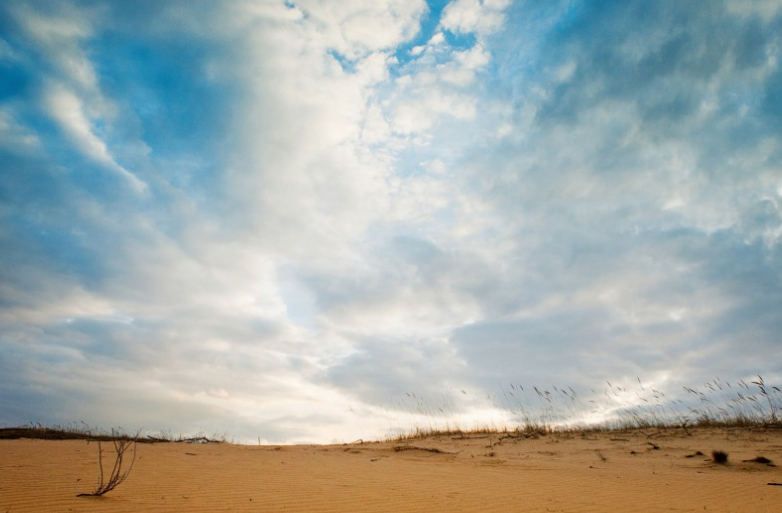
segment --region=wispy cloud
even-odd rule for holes
[[[52,86],[45,96],[45,106],[50,115],[62,128],[67,135],[73,142],[86,156],[127,180],[136,190],[141,192],[146,189],[146,185],[131,173],[116,162],[110,154],[104,142],[95,133],[92,124],[86,117],[83,104],[75,94],[59,86]]]
[[[97,10],[82,9],[67,3],[62,4],[59,10],[38,10],[29,4],[13,2],[8,6],[7,11],[17,23],[16,27],[24,39],[35,50],[27,54],[22,61],[29,66],[38,66],[37,72],[45,84],[41,91],[43,107],[64,132],[85,155],[108,170],[122,176],[136,191],[143,192],[147,186],[137,177],[115,161],[104,142],[96,132],[96,122],[101,123],[114,115],[114,108],[101,92],[94,66],[82,48],[83,44],[94,36],[93,24],[99,16]]]

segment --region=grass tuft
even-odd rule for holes
[[[714,462],[720,464],[726,464],[728,461],[728,455],[726,452],[719,450],[716,450],[712,451],[712,457]]]

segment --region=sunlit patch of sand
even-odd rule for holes
[[[0,512],[99,512],[300,511],[323,512],[437,511],[530,512],[558,511],[581,512],[717,511],[732,512],[777,512],[782,499],[782,468],[773,464],[782,461],[782,431],[775,429],[697,428],[688,436],[681,430],[639,430],[616,432],[546,434],[517,437],[499,434],[445,435],[410,440],[321,446],[254,446],[168,443],[140,444],[132,475],[115,490],[101,497],[76,497],[92,490],[97,479],[97,443],[71,440],[0,440]],[[710,455],[716,449],[729,455],[726,464],[716,464]]]

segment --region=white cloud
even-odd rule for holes
[[[361,58],[371,53],[395,47],[399,42],[413,37],[418,29],[418,19],[426,8],[426,3],[422,0],[384,0],[368,3],[361,0],[347,0],[339,2],[332,2],[325,0],[300,0],[291,9],[280,2],[252,3],[240,4],[240,9],[251,14],[253,20],[296,21],[308,27],[308,39],[318,45],[335,50],[351,60]]]
[[[739,16],[756,15],[765,20],[771,20],[782,11],[782,4],[777,0],[728,0],[726,4],[728,11]]]
[[[477,99],[469,95],[445,91],[434,88],[429,90],[423,90],[415,97],[408,97],[395,109],[392,120],[392,126],[395,131],[401,134],[414,134],[428,131],[444,117],[451,117],[460,120],[470,120],[475,116]]]
[[[427,45],[427,46],[432,47],[433,47],[444,44],[445,42],[445,35],[441,32],[443,31],[438,31],[431,37]],[[427,47],[422,47],[425,48]]]
[[[6,40],[0,37],[0,59],[9,61],[18,59],[18,55],[16,53]]]
[[[414,134],[425,136],[420,141],[426,141],[426,136],[438,123],[447,122],[451,119],[469,120],[474,118],[479,100],[470,89],[476,79],[476,72],[489,62],[489,56],[479,44],[469,50],[459,51],[440,49],[436,50],[447,55],[448,61],[440,63],[432,56],[428,55],[408,65],[405,69],[405,74],[396,79],[396,91],[388,98],[384,99],[383,104],[388,115],[393,131],[403,136]]]
[[[506,381],[546,380],[586,386],[638,373],[653,377],[748,371],[764,360],[744,355],[738,371],[731,346],[752,344],[752,354],[769,355],[779,329],[776,261],[782,225],[778,138],[756,108],[765,82],[774,78],[774,45],[756,45],[769,54],[749,73],[738,76],[715,42],[707,80],[695,75],[687,53],[658,56],[673,44],[665,23],[608,21],[589,8],[568,15],[587,16],[582,31],[601,20],[636,39],[625,45],[598,34],[570,33],[572,48],[547,32],[538,46],[513,40],[531,34],[522,23],[503,32],[507,1],[452,1],[430,41],[414,49],[410,61],[395,62],[395,49],[407,47],[425,7],[422,2],[267,1],[221,4],[205,16],[189,2],[166,4],[145,21],[112,33],[119,39],[152,37],[161,55],[185,45],[200,56],[170,77],[200,105],[219,100],[228,113],[208,134],[222,146],[217,155],[181,137],[182,161],[192,157],[196,186],[178,188],[161,177],[172,175],[162,139],[138,160],[156,194],[111,199],[76,189],[58,156],[40,156],[3,183],[20,199],[1,214],[0,247],[14,265],[0,280],[0,297],[11,306],[0,309],[1,373],[10,377],[2,397],[15,397],[13,382],[44,392],[33,404],[56,403],[59,416],[72,415],[105,425],[150,426],[184,431],[225,429],[241,440],[329,441],[336,432],[354,439],[378,434],[396,419],[381,407],[406,390],[448,396],[462,419],[503,417],[488,404],[450,399],[459,386],[476,392]],[[68,8],[32,13],[22,28],[35,44],[11,48],[16,62],[41,63],[42,105],[78,153],[133,183],[120,147],[140,152],[143,144],[120,130],[138,98],[108,96],[96,71],[118,72],[88,57],[124,4],[117,3],[75,19]],[[0,107],[0,134],[6,142],[58,148],[21,121],[36,117],[15,103]],[[175,111],[161,104],[155,116],[137,116],[138,133],[154,134]],[[443,30],[477,35],[472,48],[452,47]],[[202,79],[231,86],[205,92],[186,87]],[[136,91],[157,86],[139,73]],[[627,61],[624,74],[613,68]]]
[[[51,85],[48,89],[44,101],[49,114],[57,121],[69,137],[85,155],[126,180],[138,192],[143,192],[147,189],[147,185],[133,174],[117,163],[110,154],[104,141],[94,133],[92,124],[84,112],[85,108],[81,100],[73,93],[60,85]]]
[[[99,23],[102,16],[100,8],[91,9],[65,2],[50,10],[39,11],[23,3],[11,5],[10,12],[18,24],[26,33],[27,39],[39,53],[52,67],[44,82],[42,102],[49,113],[58,123],[72,141],[87,157],[123,178],[138,192],[146,191],[147,185],[113,158],[105,142],[96,132],[94,121],[110,123],[116,114],[114,105],[102,95],[94,65],[82,47],[84,43],[94,36],[94,26]]]
[[[6,151],[25,152],[40,148],[41,142],[38,136],[28,128],[17,122],[14,116],[13,109],[9,106],[0,105],[0,147],[3,147]]]
[[[414,34],[425,5],[421,2],[376,2],[369,6],[361,2],[313,2],[295,4],[306,16],[294,22],[280,24],[262,16],[245,22],[255,30],[241,58],[254,63],[237,77],[241,83],[248,84],[247,94],[250,99],[243,116],[237,119],[236,132],[248,135],[236,142],[236,158],[230,184],[238,200],[254,212],[253,228],[271,234],[289,258],[303,258],[317,247],[336,256],[350,251],[351,244],[388,208],[390,196],[385,181],[392,171],[393,157],[400,143],[390,136],[389,115],[378,92],[388,87],[389,67],[393,59],[388,51]],[[335,51],[351,61],[346,70],[331,54]],[[285,219],[286,229],[279,233],[280,219]]]
[[[449,123],[453,120],[470,120],[474,118],[479,100],[474,89],[478,75],[491,60],[491,56],[482,43],[478,42],[468,49],[455,48],[449,45],[442,31],[438,31],[432,36],[427,44],[414,49],[412,55],[416,57],[401,67],[401,75],[396,79],[393,91],[383,98],[382,104],[393,129],[397,135],[407,139],[415,144],[426,145],[430,139],[430,132],[442,123]],[[478,29],[473,26],[470,31]]]
[[[483,37],[500,28],[505,22],[504,10],[510,5],[510,0],[455,0],[447,5],[443,13],[441,24],[445,29],[459,33],[469,33],[474,32],[479,37]]]
[[[60,75],[85,91],[97,91],[98,81],[93,65],[80,47],[81,43],[93,35],[93,25],[97,20],[97,11],[78,7],[68,2],[59,4],[56,11],[47,15],[23,3],[17,3],[12,7],[11,12],[18,22],[26,31],[32,44],[55,65]]]

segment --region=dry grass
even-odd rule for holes
[[[645,386],[639,377],[637,388],[625,387],[606,382],[607,387],[601,395],[593,389],[583,395],[571,387],[528,387],[512,384],[499,395],[490,398],[498,409],[508,411],[517,420],[514,428],[481,427],[466,429],[452,425],[441,426],[436,419],[446,418],[454,403],[442,402],[438,405],[431,405],[426,399],[409,392],[399,406],[401,411],[432,419],[428,424],[391,436],[390,440],[414,439],[430,436],[472,436],[489,434],[519,437],[534,437],[556,432],[568,433],[620,432],[641,429],[678,429],[688,436],[694,428],[782,428],[782,392],[779,387],[767,385],[762,376],[748,383],[742,380],[733,383],[715,379],[699,387],[683,387],[681,393],[669,398],[664,392]],[[602,420],[594,421],[584,420],[601,416]]]
[[[124,441],[138,443],[226,443],[226,435],[215,435],[211,438],[200,434],[192,436],[174,436],[167,432],[160,433],[155,435],[147,435],[141,436],[140,432],[135,435],[131,436],[116,428],[108,431],[96,428],[92,428],[83,423],[64,426],[44,426],[40,424],[31,424],[23,426],[0,428],[0,439],[20,439],[24,438],[31,439],[58,440],[82,440],[102,442]]]
[[[591,389],[584,396],[571,387],[548,389],[536,386],[528,387],[512,384],[498,396],[488,396],[497,408],[509,412],[516,422],[512,427],[487,425],[466,428],[455,422],[442,423],[456,407],[452,402],[431,402],[413,393],[408,393],[398,407],[401,413],[414,413],[418,419],[430,419],[426,423],[395,430],[396,434],[387,436],[385,440],[401,442],[435,436],[456,438],[463,437],[536,438],[553,433],[567,433],[585,435],[590,433],[623,432],[641,429],[677,429],[688,435],[693,428],[716,428],[782,429],[782,392],[779,387],[769,385],[760,376],[748,383],[742,380],[733,383],[715,379],[699,387],[683,387],[683,392],[671,398],[661,391],[645,386],[639,377],[636,390],[606,382],[607,387],[601,395]],[[123,434],[116,430],[108,432],[80,424],[64,426],[44,426],[37,424],[18,427],[0,428],[0,439],[31,438],[56,440],[79,439],[94,441],[132,440],[139,443],[174,442],[205,443],[225,442],[228,435],[202,436],[173,436],[170,432],[134,437]],[[591,422],[583,420],[602,412],[608,412],[601,421]]]

